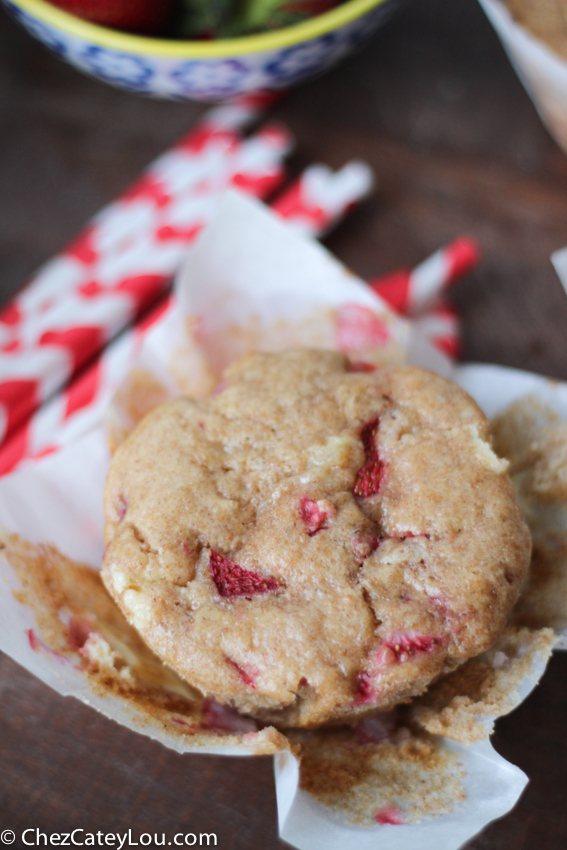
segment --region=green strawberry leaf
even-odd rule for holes
[[[181,0],[181,11],[180,18],[177,28],[177,36],[183,38],[196,38],[201,37],[214,38],[219,37],[233,13],[234,5],[234,0]]]

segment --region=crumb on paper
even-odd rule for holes
[[[301,763],[300,786],[322,804],[350,823],[364,825],[413,823],[453,811],[465,799],[464,784],[464,770],[456,755],[443,747],[442,743],[425,732],[395,723],[388,730],[388,721],[379,716],[361,722],[355,729],[334,729],[292,733],[290,739],[301,744]],[[392,718],[397,712],[389,712],[383,717]]]
[[[517,496],[531,533],[533,544],[531,566],[520,599],[512,613],[511,622],[516,625],[537,628],[549,627],[559,629],[567,627],[567,425],[550,406],[529,395],[518,400],[493,421],[495,449],[510,460],[510,472]]]
[[[27,638],[33,651],[44,653],[58,663],[70,665],[82,672],[94,693],[104,696],[112,695],[121,697],[133,711],[138,724],[157,726],[172,736],[190,739],[191,747],[243,745],[243,753],[270,754],[290,747],[285,737],[272,727],[258,730],[256,722],[241,717],[230,709],[206,699],[182,680],[155,656],[125,619],[103,586],[98,571],[67,558],[54,547],[46,544],[34,545],[15,535],[1,533],[0,549],[14,570],[21,587],[13,593],[18,601],[33,610],[37,627],[27,631]]]
[[[488,738],[493,728],[496,718],[510,712],[520,701],[518,690],[535,663],[541,661],[546,662],[550,655],[555,641],[555,635],[551,629],[532,630],[509,627],[493,647],[481,655],[471,659],[448,675],[440,679],[424,694],[415,700],[411,708],[411,716],[416,723],[431,733],[448,737],[463,743],[470,743]]]

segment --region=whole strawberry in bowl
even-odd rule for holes
[[[358,47],[379,27],[404,0],[346,0],[337,4],[335,0],[161,0],[0,0],[11,15],[33,35],[62,58],[82,71],[100,80],[131,92],[175,100],[221,101],[261,90],[281,90],[295,85],[329,68]]]
[[[163,31],[171,19],[175,4],[175,0],[49,0],[52,4],[75,16],[93,23],[112,28],[137,33],[158,34]]]
[[[185,37],[225,38],[240,36],[287,27],[324,13],[340,4],[342,0],[178,0],[180,13],[176,24],[179,34]]]

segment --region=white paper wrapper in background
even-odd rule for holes
[[[415,363],[449,374],[449,363],[423,341],[412,339],[408,325],[395,317],[382,302],[319,245],[291,233],[258,205],[231,195],[188,258],[179,281],[178,306],[148,337],[144,357],[174,386],[176,381],[166,375],[170,358],[179,345],[179,333],[189,315],[215,370],[248,347],[281,348],[294,344],[335,346],[342,341],[356,355],[355,337],[337,335],[336,311],[348,306],[357,320],[361,314],[351,308],[363,308],[363,326],[372,336],[380,326],[388,331],[381,338],[384,356],[397,358],[404,353]],[[284,839],[302,850],[341,850],[354,846],[364,850],[380,846],[389,850],[454,850],[491,820],[506,813],[515,804],[527,781],[524,773],[498,756],[488,741],[465,747],[446,739],[444,746],[456,752],[465,772],[466,800],[451,813],[410,825],[362,827],[347,824],[298,787],[299,771],[297,759],[288,751],[277,753],[275,762],[280,832]],[[33,542],[52,542],[69,557],[99,566],[103,549],[102,492],[109,456],[103,426],[63,451],[0,480],[0,511],[3,526]],[[169,734],[163,725],[150,723],[119,698],[94,695],[80,671],[45,652],[34,652],[26,632],[35,625],[32,612],[13,598],[14,575],[7,561],[0,557],[0,648],[60,693],[76,696],[129,728],[143,732],[176,750],[238,754],[254,753],[254,746],[196,748],[191,739]],[[538,377],[499,368],[470,366],[455,370],[454,376],[477,400],[489,415],[525,391],[550,392],[567,417],[567,389]],[[536,659],[520,688],[519,701],[535,686],[545,667],[544,659]]]
[[[496,31],[519,77],[535,105],[542,120],[559,145],[567,152],[567,63],[546,45],[514,20],[507,8],[498,0],[478,0]]]
[[[566,294],[567,294],[567,247],[554,252],[551,256],[551,261],[561,282]]]
[[[464,365],[456,368],[453,377],[476,401],[490,419],[501,413],[514,402],[525,396],[532,396],[555,411],[561,419],[567,421],[567,384],[552,380],[532,373],[491,365]],[[557,522],[560,531],[564,533],[567,522],[567,506],[563,505],[560,510],[551,512],[552,521]],[[557,649],[567,649],[567,627],[557,630],[558,638]],[[493,387],[498,387],[498,393],[494,392]]]
[[[355,358],[364,359],[371,350],[379,359],[402,360],[422,365],[448,377],[452,363],[398,315],[360,279],[356,277],[315,240],[298,234],[284,225],[261,204],[236,192],[228,192],[214,219],[187,256],[175,284],[179,308],[146,337],[140,363],[165,382],[172,382],[171,358],[175,354],[174,374],[178,376],[180,363],[184,373],[198,371],[203,351],[216,381],[225,366],[247,350],[280,350],[296,346],[340,348]],[[198,355],[185,344],[188,320],[198,349]]]

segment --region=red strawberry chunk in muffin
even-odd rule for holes
[[[254,690],[256,689],[255,680],[258,671],[253,671],[249,668],[244,668],[232,659],[227,657],[227,661],[234,669],[243,683]]]
[[[375,443],[375,439],[378,431],[379,423],[379,419],[377,418],[364,425],[361,431],[360,437],[363,444],[365,455],[367,460],[374,456],[377,452]]]
[[[400,633],[391,635],[381,643],[376,652],[370,657],[367,667],[359,675],[357,682],[357,691],[353,705],[357,706],[375,703],[379,698],[379,692],[377,684],[383,670],[394,665],[407,662],[418,654],[431,652],[442,643],[441,639],[432,636]]]
[[[404,663],[420,653],[432,651],[442,643],[439,638],[431,636],[399,633],[392,635],[381,644],[371,661],[370,670],[375,671],[399,663]]]
[[[90,635],[95,629],[93,618],[72,616],[67,626],[67,636],[70,647],[75,650],[80,650],[86,643]]]
[[[392,803],[386,803],[379,809],[375,813],[373,817],[378,824],[385,825],[387,824],[392,825],[403,825],[404,821],[400,809]]]
[[[204,699],[201,708],[204,716],[204,720],[201,724],[202,729],[209,730],[221,733],[244,734],[255,732],[257,731],[257,725],[252,719],[243,717],[235,710],[219,703],[212,699]]]
[[[118,501],[117,510],[119,521],[123,520],[126,514],[127,510],[127,504],[126,499],[123,494],[121,494]]]
[[[381,542],[381,540],[377,535],[375,536],[356,531],[353,536],[351,541],[351,545],[353,552],[355,561],[359,564],[363,564],[366,559],[377,549]]]
[[[355,495],[363,498],[367,498],[378,493],[383,477],[383,465],[377,457],[367,461],[357,474],[354,489]]]
[[[255,572],[242,567],[211,549],[209,563],[212,577],[220,596],[225,597],[249,596],[275,591],[281,586],[275,578],[265,578]]]
[[[379,697],[379,693],[372,678],[368,672],[364,671],[359,674],[358,680],[358,689],[355,698],[353,702],[353,706],[358,707],[358,706],[371,704],[378,701]]]
[[[313,536],[319,531],[328,527],[328,521],[336,514],[336,510],[333,504],[327,500],[323,500],[315,501],[304,495],[300,502],[299,513],[309,536]]]
[[[362,498],[367,498],[378,493],[384,474],[384,466],[379,457],[376,445],[376,436],[379,424],[379,420],[375,419],[365,425],[361,431],[361,439],[366,457],[366,461],[357,474],[354,487],[354,494]]]
[[[426,533],[417,533],[410,531],[403,531],[383,539],[392,540],[399,540],[403,542],[407,539],[422,538],[431,539],[431,535]]]
[[[431,652],[441,641],[437,638],[432,636],[403,634],[391,635],[384,643],[384,653],[388,652],[388,661],[384,663],[402,663],[421,652]]]
[[[377,371],[377,366],[371,363],[363,361],[351,361],[348,366],[347,371],[353,373],[371,373]]]

